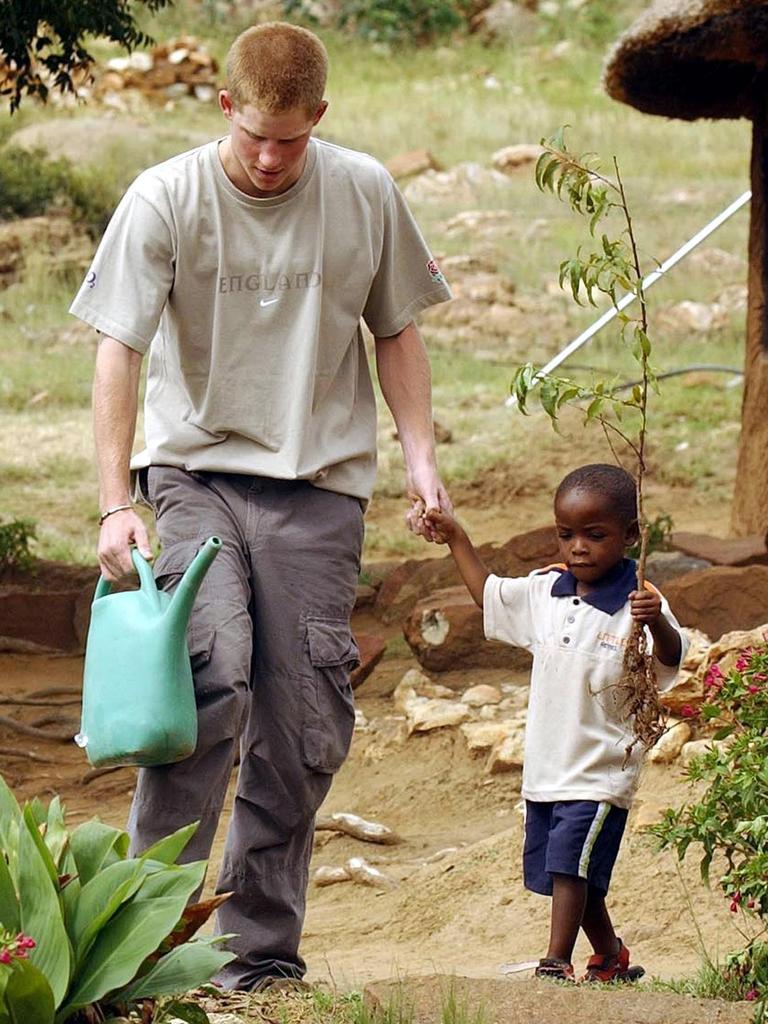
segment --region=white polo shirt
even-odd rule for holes
[[[621,716],[616,685],[621,676],[623,655],[632,626],[628,595],[637,585],[635,563],[627,558],[605,578],[602,585],[584,598],[576,595],[576,579],[562,566],[551,566],[521,578],[488,577],[484,591],[484,625],[486,638],[520,646],[534,654],[526,731],[522,794],[528,800],[546,802],[569,800],[605,801],[627,809],[631,804],[642,758],[642,749],[636,744],[626,768],[622,768],[626,749],[634,737]],[[679,668],[666,666],[655,659],[659,690],[670,688]],[[679,625],[662,596],[662,613],[679,630]],[[681,633],[683,658],[687,644]]]

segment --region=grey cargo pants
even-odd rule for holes
[[[241,763],[217,891],[235,893],[218,911],[217,931],[238,934],[228,945],[238,956],[218,977],[226,987],[250,990],[265,976],[302,977],[306,967],[299,953],[315,815],[347,753],[353,732],[354,710],[348,672],[359,661],[349,624],[358,574],[363,532],[361,505],[357,499],[317,488],[308,483],[215,473],[190,473],[170,467],[150,467],[144,479],[146,496],[155,509],[162,550],[154,569],[160,586],[172,590],[203,540],[215,534],[224,542],[198,593],[188,632],[198,708],[199,736],[196,753],[178,764],[141,770],[128,823],[134,853],[184,825],[199,819],[200,827],[181,859],[186,862],[208,857],[239,744]]]

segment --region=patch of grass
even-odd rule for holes
[[[725,970],[724,965],[713,961],[707,955],[694,975],[671,980],[651,979],[646,985],[651,990],[681,994],[703,999],[721,999],[729,1001],[738,1001],[743,999],[744,987],[743,982],[731,972],[729,975]]]
[[[221,993],[203,1001],[207,1012],[232,1012],[246,1023],[270,1021],[274,1024],[413,1024],[414,1009],[403,985],[398,985],[390,993],[385,1005],[374,1004],[358,991],[343,993],[317,986],[305,993],[282,991],[251,994],[245,993]],[[445,1019],[445,1024],[484,1024],[478,1020],[453,1016]]]
[[[402,659],[410,656],[412,652],[407,642],[403,636],[399,634],[394,636],[387,642],[383,657],[384,660],[393,659]]]

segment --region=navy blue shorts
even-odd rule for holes
[[[604,802],[590,801],[526,802],[525,839],[523,858],[524,886],[531,891],[550,896],[553,890],[552,874],[560,874],[584,878],[590,886],[603,893],[607,893],[614,864],[617,857],[629,811]]]

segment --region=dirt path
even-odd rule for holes
[[[745,1024],[752,1020],[752,1009],[749,1003],[729,1003],[717,1000],[700,1000],[678,995],[621,989],[612,991],[564,987],[544,982],[479,981],[447,976],[433,976],[419,980],[410,980],[402,986],[397,983],[372,984],[366,988],[366,996],[371,1004],[385,1008],[398,1001],[410,1011],[413,1024],[431,1024],[445,1018],[441,1015],[445,1006],[454,1006],[464,1015],[461,1019],[472,1021],[482,1020],[484,1024],[586,1024],[602,1021],[620,1024]]]
[[[347,883],[322,889],[310,884],[303,950],[313,978],[324,978],[345,989],[406,974],[452,973],[488,979],[499,978],[499,964],[538,958],[547,940],[548,900],[525,892],[521,882],[522,817],[519,810],[519,774],[485,776],[484,758],[471,755],[459,731],[451,729],[405,739],[388,695],[413,661],[403,658],[385,659],[358,692],[358,703],[372,728],[356,733],[350,758],[339,774],[323,810],[352,812],[388,824],[402,836],[403,844],[385,848],[329,833],[320,834],[311,866],[338,865],[360,854],[393,879],[395,887],[381,890]],[[701,963],[695,930],[699,927],[710,957],[722,956],[742,943],[723,899],[701,887],[693,856],[680,877],[673,858],[655,854],[647,839],[633,828],[639,816],[652,816],[663,806],[686,798],[680,768],[647,767],[615,875],[611,904],[625,941],[650,974],[668,978],[693,973]],[[133,769],[124,769],[90,780],[84,756],[73,744],[54,744],[13,735],[0,725],[0,743],[53,760],[51,766],[0,756],[0,769],[21,799],[61,793],[72,824],[96,814],[111,824],[124,825],[135,778]],[[1,655],[0,666],[4,695],[23,696],[51,686],[71,686],[80,680],[81,659]],[[508,672],[450,673],[449,683],[460,688],[481,681],[508,682]],[[41,708],[15,707],[10,712],[21,721],[32,722],[40,715]],[[210,885],[220,859],[224,835],[223,825],[214,844]],[[589,950],[577,947],[577,963],[586,958]]]

